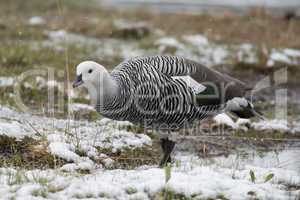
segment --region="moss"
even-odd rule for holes
[[[77,193],[72,196],[78,199],[83,199],[92,198],[95,196],[91,193],[87,193],[83,194],[81,193]]]
[[[155,37],[152,36],[151,38],[150,36],[145,38],[144,38],[140,40],[138,44],[139,46],[139,48],[148,50],[150,49],[154,49],[155,47],[155,43],[154,45],[155,41]]]
[[[153,145],[140,148],[130,149],[131,148],[123,149],[121,150],[123,151],[118,151],[113,153],[111,149],[108,149],[98,148],[99,153],[103,153],[107,155],[114,160],[114,161],[113,165],[109,167],[113,169],[119,168],[124,169],[133,169],[142,165],[155,165],[158,163],[160,155],[160,148],[158,144],[158,141],[153,141]],[[102,160],[98,160],[99,163]]]
[[[86,152],[82,149],[80,148],[76,148],[75,151],[75,153],[81,157],[83,157],[87,156]]]
[[[142,126],[130,125],[125,127],[126,131],[137,133],[144,133],[144,128]]]
[[[222,200],[230,200],[223,195],[224,194],[219,194],[219,196],[218,194],[216,198]]]
[[[187,196],[183,194],[174,192],[175,191],[169,190],[165,190],[165,189],[159,193],[157,194],[155,199],[165,199],[170,200],[168,199],[173,200],[186,200],[199,199],[198,195],[200,194],[192,194],[191,196]],[[202,199],[205,200],[210,200],[208,199]],[[221,199],[223,200],[228,200],[226,199]],[[217,200],[218,198],[218,197],[216,198]],[[202,200],[201,197],[200,200]],[[214,199],[209,199],[212,200]],[[219,198],[220,199],[222,198]]]
[[[48,186],[48,192],[51,193],[56,193],[64,190],[65,188],[66,187],[52,185],[50,186]]]
[[[137,189],[133,187],[130,187],[126,188],[126,193],[130,195],[133,194],[137,193]]]
[[[177,35],[202,33],[208,36],[210,40],[226,43],[253,43],[259,46],[263,44],[269,47],[281,47],[283,46],[295,48],[300,48],[300,42],[298,38],[300,31],[299,20],[292,20],[287,23],[286,19],[270,16],[272,15],[251,14],[243,16],[239,16],[235,15],[222,17],[218,16],[212,16],[207,14],[197,15],[182,14],[178,13],[176,14],[154,13],[150,12],[145,9],[139,9],[127,11],[110,10],[101,8],[98,2],[91,0],[87,4],[84,0],[77,1],[67,0],[61,1],[51,0],[44,2],[33,0],[29,3],[19,0],[12,0],[8,2],[0,2],[0,15],[9,22],[3,22],[1,31],[9,29],[16,30],[15,26],[24,32],[22,28],[26,23],[26,21],[32,14],[44,16],[48,22],[44,28],[49,30],[52,29],[65,29],[67,24],[70,31],[96,37],[112,37],[115,33],[114,27],[112,22],[116,19],[126,19],[132,21],[148,21],[152,26],[162,30],[167,34]],[[79,13],[85,13],[85,18],[77,14]],[[56,20],[54,16],[59,16],[61,20]],[[7,36],[14,34],[11,30]],[[177,23],[180,21],[190,23]],[[130,35],[140,35],[131,33]],[[127,33],[121,33],[123,34],[128,35]],[[281,30],[288,30],[284,32]]]
[[[66,162],[61,159],[59,159],[47,152],[47,147],[45,142],[43,141],[36,140],[28,137],[24,137],[23,139],[19,141],[14,138],[9,137],[1,134],[0,139],[0,167],[5,167],[10,166],[15,167],[19,167],[27,169],[36,169],[36,168],[40,169],[53,168],[61,166],[66,163]]]
[[[235,131],[233,134],[234,137],[244,137],[252,139],[262,139],[266,138],[279,139],[283,139],[287,137],[288,137],[285,133],[277,131],[272,131],[272,134],[271,134],[268,132],[258,131],[251,129],[246,132],[239,131]]]
[[[43,189],[39,189],[33,190],[31,194],[36,197],[40,197],[47,198],[48,196],[48,191],[46,189],[42,188]]]
[[[83,119],[90,121],[95,121],[100,119],[100,115],[95,111],[91,110],[85,111],[87,110],[78,110],[80,111],[75,111],[73,112],[74,116],[74,119],[78,120]]]
[[[114,37],[125,39],[134,39],[136,40],[144,38],[150,34],[150,30],[149,29],[145,27],[146,28],[131,28],[117,29],[113,29],[112,32],[111,36]]]
[[[105,197],[109,198],[109,195],[106,193],[103,192],[99,193],[98,197],[105,198]]]

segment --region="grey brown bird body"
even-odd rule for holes
[[[228,111],[240,117],[249,118],[260,114],[254,110],[253,106],[248,100],[243,97],[249,88],[242,82],[226,75],[220,73],[191,60],[173,56],[147,56],[143,57],[138,57],[125,61],[120,64],[110,73],[101,65],[92,61],[87,61],[80,63],[77,67],[77,78],[72,87],[84,85],[88,88],[92,101],[95,105],[98,112],[104,116],[112,119],[129,121],[133,123],[142,125],[147,128],[151,127],[161,132],[167,130],[167,132],[189,126],[196,120],[201,120],[209,116],[213,116],[222,111]],[[167,138],[161,138],[161,145],[164,155],[159,165],[163,167],[166,163],[171,161],[170,155],[175,145],[175,143]]]
[[[125,61],[120,64],[110,73],[112,77],[118,84],[118,94],[108,99],[104,99],[103,104],[98,103],[96,107],[97,111],[109,118],[117,120],[126,120],[135,123],[159,128],[160,127],[176,129],[191,123],[195,120],[201,120],[208,116],[216,114],[225,108],[227,101],[236,97],[242,97],[245,93],[247,89],[246,85],[242,82],[220,73],[188,59],[172,56],[149,56],[147,57],[138,57]],[[190,77],[197,82],[206,87],[203,91],[196,93],[185,80],[180,77]]]

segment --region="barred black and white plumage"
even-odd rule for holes
[[[208,116],[212,116],[225,109],[243,117],[252,117],[255,112],[251,112],[253,108],[252,104],[245,99],[242,98],[249,89],[245,84],[240,81],[206,67],[196,62],[186,59],[174,56],[147,56],[132,58],[121,63],[109,74],[104,67],[97,63],[90,61],[85,61],[77,66],[77,81],[73,84],[76,86],[82,84],[87,87],[98,112],[106,117],[117,120],[125,120],[137,124],[147,125],[157,129],[163,128],[172,129],[177,129],[196,120],[202,120]],[[245,115],[243,110],[247,110]]]
[[[147,57],[137,57],[123,62],[116,67],[110,74],[111,78],[117,83],[118,91],[116,95],[105,95],[102,97],[96,94],[96,107],[97,111],[107,117],[117,120],[126,120],[134,123],[158,126],[162,125],[179,128],[185,123],[190,123],[196,120],[201,120],[208,116],[213,115],[224,109],[227,101],[236,97],[242,97],[248,89],[245,84],[237,80],[210,69],[191,60],[173,56],[149,56]],[[193,90],[193,89],[185,79],[189,77],[203,86],[204,90],[199,92]],[[89,62],[84,65],[93,68],[96,63]],[[77,67],[80,68],[82,64]]]

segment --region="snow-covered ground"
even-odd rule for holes
[[[52,118],[43,116],[37,116],[27,113],[21,113],[11,108],[0,105],[0,135],[4,135],[21,140],[27,137],[45,141],[44,145],[37,147],[42,148],[52,155],[65,160],[66,164],[55,169],[35,170],[18,169],[7,166],[0,168],[0,199],[161,199],[165,193],[172,193],[194,199],[264,199],[298,199],[300,195],[300,160],[298,159],[300,151],[297,145],[279,151],[258,153],[252,149],[246,149],[247,153],[233,152],[227,157],[200,158],[197,152],[175,152],[175,161],[172,165],[170,179],[166,181],[168,172],[153,165],[143,165],[131,170],[121,169],[111,169],[110,166],[117,160],[97,150],[105,149],[111,152],[123,151],[146,147],[152,147],[153,141],[148,135],[134,132],[129,122],[118,122],[107,119],[102,119],[94,121]],[[114,59],[116,55],[123,59],[141,55],[161,54],[170,53],[192,59],[210,67],[221,64],[231,64],[237,61],[252,64],[259,63],[259,48],[251,44],[229,45],[214,43],[203,34],[185,35],[180,37],[166,36],[161,30],[155,30],[155,36],[148,48],[143,48],[137,40],[124,40],[116,38],[94,38],[68,32],[64,30],[45,31],[46,39],[41,42],[32,42],[32,49],[37,51],[42,48],[52,48],[59,52],[65,51],[68,45],[88,46],[87,51],[91,51],[91,57],[110,59]],[[248,130],[272,134],[273,132],[294,135],[300,133],[300,121],[287,121],[276,119],[253,121],[241,119],[235,120],[223,113],[215,117],[212,122],[219,126],[224,126],[233,130],[247,132]],[[266,66],[272,67],[279,63],[298,67],[300,63],[300,50],[283,48],[266,51]],[[44,87],[57,87],[62,90],[63,84],[56,81],[48,81],[42,77],[36,77],[37,89]],[[73,112],[90,111],[94,110],[90,105],[74,103],[68,106]],[[11,87],[14,83],[14,77],[0,77],[0,87]],[[45,23],[45,19],[36,16],[29,19],[28,23],[32,26],[41,26]],[[69,94],[73,98],[84,97],[71,90]],[[29,82],[24,82],[25,88],[32,88]]]
[[[36,170],[14,169],[9,167],[0,169],[0,199],[111,199],[157,199],[163,196],[162,192],[177,194],[195,199],[218,198],[224,197],[230,199],[249,199],[253,198],[264,199],[295,199],[300,197],[300,170],[299,149],[288,149],[277,152],[267,152],[263,155],[257,156],[254,151],[250,156],[243,156],[238,153],[233,153],[227,157],[201,158],[194,153],[176,152],[175,157],[175,162],[171,167],[171,178],[166,182],[167,171],[152,165],[143,165],[133,170],[117,169],[110,170],[105,167],[114,160],[106,155],[98,153],[97,147],[111,149],[111,151],[148,146],[152,146],[152,141],[147,135],[134,133],[125,129],[132,124],[125,122],[118,122],[107,119],[103,119],[93,122],[50,118],[21,113],[1,105],[0,110],[0,133],[21,140],[25,135],[37,139],[45,138],[47,142],[47,151],[56,156],[65,159],[68,163],[57,169]],[[245,124],[250,123],[253,128],[286,131],[285,128],[289,129],[291,125],[280,121],[266,122],[261,121],[256,123],[241,120],[235,121],[226,115],[222,114],[215,118],[216,123],[226,125],[236,129],[243,128]],[[91,109],[88,105],[75,105],[81,109]],[[96,158],[104,158],[102,164],[92,161]],[[77,147],[87,154],[83,156],[77,153]],[[89,174],[82,174],[79,170],[88,170]],[[254,173],[251,178],[250,171]]]
[[[203,1],[195,0],[138,0],[100,0],[98,1],[103,4],[101,5],[124,9],[141,8],[139,7],[147,8],[152,11],[157,11],[169,13],[178,13],[182,12],[199,14],[200,13],[205,13],[209,12],[215,15],[222,14],[222,10],[228,11],[229,10],[238,13],[242,14],[247,13],[248,10],[254,7],[263,7],[268,9],[275,15],[282,15],[288,11],[295,11],[299,15],[300,6],[300,2],[297,0],[288,0],[284,1],[276,0],[249,0],[245,1],[231,0],[201,0]]]
[[[69,120],[50,118],[20,113],[6,107],[0,106],[0,135],[5,135],[20,140],[26,136],[38,139],[41,137],[46,138],[48,145],[48,150],[51,154],[80,165],[83,163],[88,162],[93,163],[89,158],[94,158],[96,159],[105,156],[98,153],[96,149],[97,147],[109,149],[113,152],[127,148],[133,148],[142,147],[145,145],[151,145],[151,140],[147,135],[134,133],[126,131],[126,127],[131,126],[130,122],[115,122],[108,119],[104,119],[94,122]],[[76,150],[84,151],[87,157],[82,157],[75,153]],[[87,105],[85,107],[89,108]]]
[[[84,47],[89,51],[91,51],[90,56],[99,59],[113,60],[117,56],[123,59],[128,59],[133,57],[145,55],[168,54],[172,54],[194,60],[210,67],[215,65],[226,64],[233,64],[237,62],[241,62],[249,64],[259,64],[261,53],[266,54],[267,62],[263,64],[268,67],[272,67],[279,63],[280,64],[286,64],[290,66],[298,66],[300,63],[300,50],[287,48],[270,49],[270,53],[267,49],[263,50],[254,45],[246,43],[237,45],[232,45],[218,44],[211,41],[204,35],[200,34],[190,35],[184,35],[178,38],[170,36],[165,36],[161,30],[153,30],[156,39],[152,41],[150,46],[146,48],[141,47],[138,40],[129,40],[129,41],[116,38],[99,38],[88,37],[78,34],[68,32],[64,30],[58,30],[56,31],[45,31],[45,35],[49,38],[47,40],[37,43],[32,43],[33,50],[39,50],[42,48],[52,48],[60,52],[65,51],[67,46],[71,44]]]
[[[195,163],[188,166],[183,164],[180,166],[171,168],[171,179],[166,183],[164,170],[156,167],[146,167],[134,170],[112,170],[98,169],[87,175],[81,175],[70,173],[62,173],[58,170],[47,170],[43,171],[37,170],[22,172],[7,168],[0,168],[1,177],[0,182],[0,196],[4,199],[10,199],[15,197],[17,199],[41,199],[41,196],[48,199],[148,199],[152,199],[164,190],[172,192],[197,199],[216,198],[222,196],[229,199],[238,200],[255,198],[262,199],[296,199],[299,195],[300,190],[286,191],[287,184],[300,185],[299,173],[291,170],[275,168],[262,168],[248,165],[242,170],[223,167],[214,164],[207,166]],[[254,171],[256,178],[255,182],[251,181],[249,173],[250,169]],[[274,178],[266,182],[265,178],[270,174],[274,174]],[[21,178],[17,182],[15,179],[17,172]]]

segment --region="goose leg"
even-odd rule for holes
[[[174,148],[175,144],[176,143],[172,141],[167,138],[163,138],[159,140],[161,141],[160,142],[163,153],[163,157],[160,162],[159,166],[162,167],[164,167],[166,164],[171,162],[171,158],[170,154],[171,154]]]

